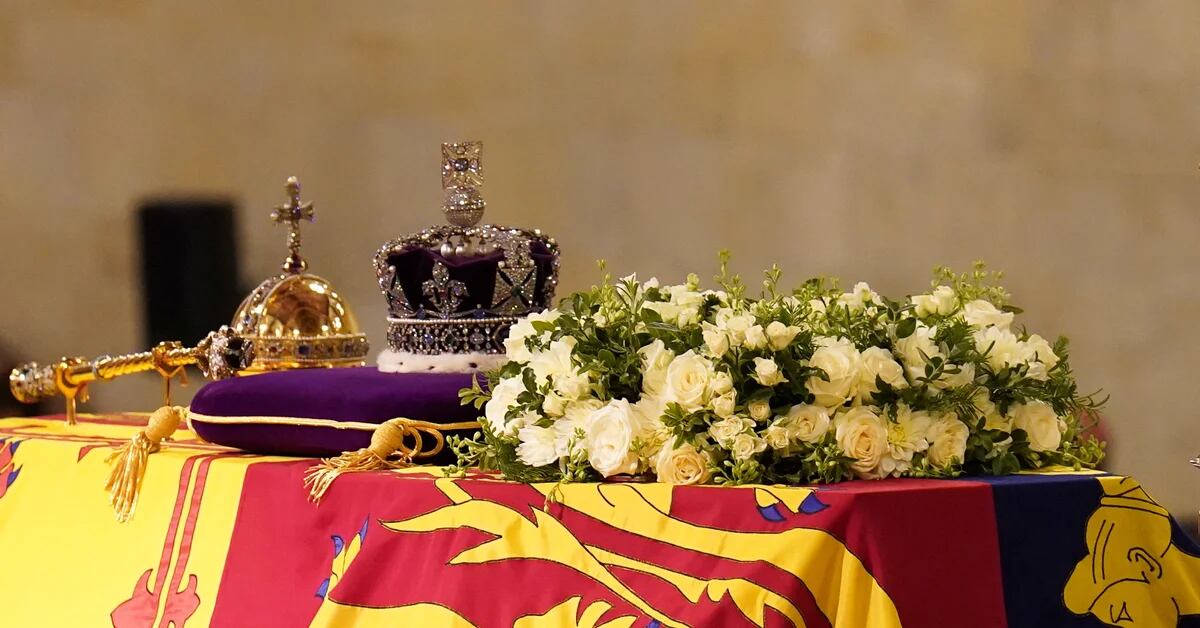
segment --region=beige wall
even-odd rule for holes
[[[936,262],[963,266],[980,257],[1003,269],[1031,328],[1072,336],[1080,383],[1109,390],[1116,469],[1137,475],[1176,512],[1200,507],[1200,474],[1185,463],[1200,447],[1196,376],[1200,183],[1200,2],[672,2],[344,3],[204,2],[77,1],[0,3],[0,334],[39,357],[136,349],[140,339],[139,302],[131,209],[139,196],[162,191],[228,192],[240,197],[247,281],[266,276],[281,261],[283,235],[265,219],[287,174],[299,174],[321,220],[307,240],[309,260],[350,298],[376,347],[383,344],[383,308],[368,261],[381,241],[440,220],[437,144],[448,139],[484,139],[491,220],[545,228],[565,248],[563,293],[594,281],[594,258],[608,258],[615,269],[678,279],[690,269],[710,275],[716,249],[730,246],[745,273],[778,261],[795,279],[818,273],[862,278],[888,293],[919,290]],[[155,385],[147,380],[98,390],[93,408],[153,407]]]

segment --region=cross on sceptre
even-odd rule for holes
[[[300,224],[304,219],[312,223],[315,219],[314,211],[311,202],[302,202],[300,198],[301,185],[295,176],[290,176],[286,182],[285,189],[289,200],[283,205],[277,206],[271,214],[271,219],[277,224],[288,224],[289,231],[288,236],[289,255],[282,266],[283,271],[290,273],[302,273],[307,267],[307,262],[300,256],[301,238]]]

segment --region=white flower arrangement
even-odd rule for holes
[[[463,400],[483,410],[482,432],[471,439],[452,439],[461,467],[479,466],[522,481],[582,481],[626,475],[679,484],[832,482],[850,478],[949,477],[963,473],[998,475],[1050,465],[1094,467],[1103,457],[1103,444],[1083,435],[1085,418],[1100,405],[1091,396],[1079,394],[1069,366],[1066,339],[1051,343],[1014,325],[1015,307],[982,264],[963,276],[939,267],[931,291],[898,302],[881,296],[862,282],[846,293],[822,278],[808,281],[789,294],[779,294],[779,269],[768,270],[760,297],[749,298],[740,279],[727,273],[727,254],[723,254],[718,290],[703,291],[694,275],[681,285],[664,286],[630,277],[564,298],[558,309],[528,317],[513,326],[505,345],[510,362],[488,374],[488,386],[463,390]]]

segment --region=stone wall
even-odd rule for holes
[[[321,218],[306,240],[313,269],[332,280],[350,299],[376,346],[382,344],[385,315],[368,260],[383,239],[439,221],[438,142],[453,139],[484,139],[491,220],[545,228],[565,247],[563,293],[595,281],[594,258],[607,258],[615,270],[677,280],[692,269],[710,275],[718,248],[729,247],[746,273],[778,261],[794,279],[820,273],[867,279],[879,290],[902,293],[923,288],[930,266],[984,259],[1003,269],[1030,326],[1046,335],[1069,333],[1081,386],[1107,388],[1117,470],[1134,474],[1178,513],[1196,510],[1200,477],[1185,461],[1200,450],[1193,352],[1200,348],[1197,281],[1200,194],[1200,3],[1190,2],[607,2],[344,2],[155,2],[77,0],[0,4],[0,335],[37,357],[137,349],[141,324],[132,208],[145,194],[189,192],[232,194],[239,198],[246,282],[267,276],[282,259],[283,234],[266,220],[287,174],[299,175]],[[97,389],[93,408],[154,407],[156,384],[148,379]]]

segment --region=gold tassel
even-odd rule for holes
[[[309,490],[310,501],[316,502],[320,500],[337,477],[344,473],[353,472],[404,468],[410,466],[415,458],[432,456],[442,451],[446,442],[441,430],[457,430],[480,428],[478,421],[442,424],[401,418],[395,418],[382,423],[374,430],[368,447],[323,460],[309,469],[305,476],[304,484]],[[433,439],[433,445],[426,450],[423,434],[429,434]],[[406,441],[407,436],[413,438],[411,447]],[[399,456],[395,459],[388,459],[398,452]]]
[[[105,461],[113,465],[104,489],[110,493],[110,503],[114,509],[118,521],[125,522],[132,518],[150,454],[159,450],[161,442],[173,434],[181,423],[186,412],[185,408],[177,406],[162,406],[150,416],[146,428],[138,432],[131,441],[115,450]]]

